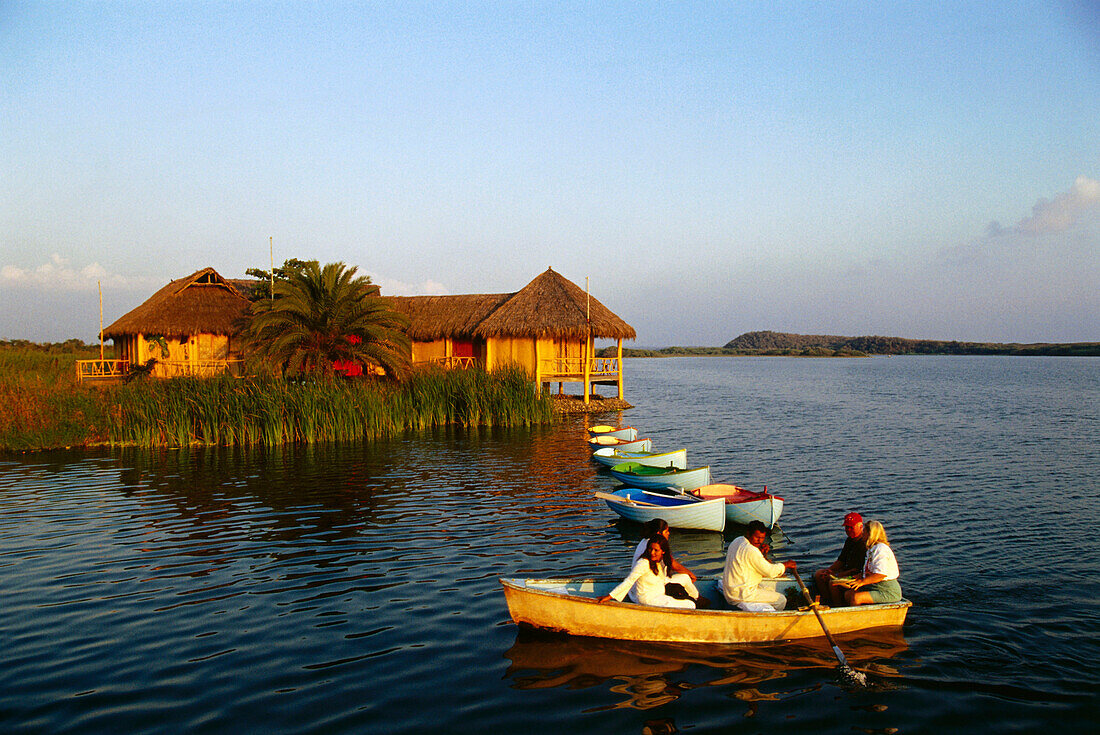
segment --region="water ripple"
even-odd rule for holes
[[[631,360],[634,409],[627,416],[661,447],[689,447],[689,462],[710,464],[717,480],[770,489],[786,497],[783,552],[808,569],[831,562],[843,539],[839,521],[850,509],[884,521],[901,564],[905,594],[916,603],[903,635],[841,637],[848,658],[871,674],[876,686],[863,694],[842,692],[831,675],[836,661],[821,641],[771,646],[680,647],[527,635],[507,622],[498,576],[622,576],[641,532],[591,497],[615,483],[589,460],[580,420],[535,429],[426,432],[387,442],[243,450],[63,452],[0,460],[0,628],[5,634],[5,666],[0,669],[0,719],[9,728],[47,732],[396,732],[546,729],[612,732],[673,727],[722,732],[748,721],[759,730],[906,732],[1027,730],[1096,720],[1099,602],[1090,591],[1097,581],[1100,463],[1096,450],[1100,388],[1096,360],[887,359],[883,360]],[[700,573],[719,573],[734,528],[723,534],[673,530],[676,556]]]

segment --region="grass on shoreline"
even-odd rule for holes
[[[62,353],[39,349],[0,346],[0,450],[19,451],[100,444],[174,447],[194,444],[240,446],[360,439],[393,436],[404,431],[451,424],[501,426],[544,424],[553,421],[550,399],[536,396],[530,378],[520,369],[494,372],[425,370],[398,384],[372,380],[324,380],[293,382],[274,378],[185,378],[143,381],[96,387],[75,382],[75,360],[98,358],[98,349],[71,349]]]

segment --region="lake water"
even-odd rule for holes
[[[671,646],[532,635],[509,622],[499,576],[623,576],[640,533],[591,496],[615,483],[589,460],[581,419],[532,430],[437,431],[392,441],[259,450],[61,452],[0,458],[0,731],[55,733],[381,733],[642,732],[986,733],[1091,730],[1100,720],[1100,360],[1088,358],[899,357],[866,359],[690,358],[628,360],[626,394],[636,407],[620,417],[665,449],[689,447],[689,464],[711,464],[715,480],[771,489],[787,499],[781,528],[794,543],[779,552],[807,572],[832,561],[843,539],[841,517],[851,509],[884,522],[901,565],[904,594],[915,603],[901,634],[842,637],[840,643],[852,663],[873,673],[865,691],[844,688],[824,639],[792,644],[744,646]],[[733,534],[673,531],[672,548],[700,574],[717,573]]]

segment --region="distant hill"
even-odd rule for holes
[[[922,354],[985,355],[1062,355],[1093,356],[1100,355],[1100,343],[982,343],[951,341],[919,340],[896,337],[872,336],[849,337],[832,335],[810,335],[783,333],[768,331],[756,331],[742,334],[724,345],[724,349],[740,352],[779,352],[798,353],[814,349],[884,355]]]

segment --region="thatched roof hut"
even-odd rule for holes
[[[213,268],[206,267],[186,277],[171,281],[143,303],[120,318],[104,329],[104,338],[116,339],[132,335],[158,335],[166,337],[179,337],[198,334],[235,336],[241,328],[241,319],[247,312],[249,305],[246,291],[242,291],[247,281],[233,282],[220,276]]]
[[[549,267],[517,293],[505,294],[485,294],[442,296],[389,297],[395,309],[410,318],[408,333],[413,340],[426,341],[442,339],[522,337],[585,339],[589,338],[636,339],[635,330],[598,300]]]

